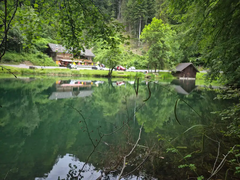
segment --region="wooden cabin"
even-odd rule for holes
[[[195,79],[196,77],[196,73],[199,72],[195,66],[191,63],[180,63],[176,68],[176,69],[172,74],[180,79]]]
[[[51,58],[52,56],[53,61],[57,64],[62,66],[66,66],[70,63],[74,63],[74,62],[79,65],[93,65],[93,61],[92,61],[95,56],[90,49],[85,49],[85,52],[83,51],[82,50],[78,57],[73,57],[73,54],[63,46],[62,45],[49,43],[48,46],[48,53]]]

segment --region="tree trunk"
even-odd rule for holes
[[[130,34],[132,30],[131,26],[131,23],[129,23],[129,30]]]
[[[141,18],[140,16],[139,24],[138,37],[138,46],[140,46],[140,42],[141,28]]]
[[[114,88],[113,84],[112,83],[111,76],[110,78],[109,76],[108,81],[109,86],[113,87]]]
[[[110,70],[110,67],[109,70],[108,77],[110,78],[112,76],[112,72],[114,68],[113,66]]]
[[[121,0],[118,0],[118,14],[117,19],[120,20],[121,18],[121,3],[122,5]]]

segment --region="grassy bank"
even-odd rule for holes
[[[13,67],[5,66],[6,69],[2,69],[2,71],[0,71],[0,74],[11,74],[11,73],[17,76],[17,75],[21,75],[38,76],[49,76],[68,77],[107,77],[108,75],[108,71],[98,70],[78,70],[72,69],[74,70],[68,69],[33,69],[17,68]],[[119,71],[113,71],[112,76],[112,77],[125,78],[133,78],[135,77],[144,78],[144,74],[142,73],[131,72]]]
[[[6,52],[2,59],[2,63],[11,64],[18,64],[22,63],[26,61],[30,62],[34,65],[41,66],[58,66],[53,62],[52,58],[49,57],[45,54],[41,52],[31,53],[22,53],[10,52]]]
[[[4,66],[4,68],[0,72],[0,76],[3,76],[11,73],[17,76],[19,75],[22,76],[43,76],[50,77],[48,76],[57,77],[107,77],[108,73],[108,71],[98,70],[90,70],[62,69],[57,69],[59,68],[53,69],[29,69],[12,67],[8,66]],[[172,73],[165,72],[153,73],[145,74],[141,72],[133,72],[117,71],[113,71],[112,76],[114,78],[136,78],[134,77],[145,78],[153,79],[168,80],[174,79],[176,78],[170,74]],[[197,73],[196,80],[200,81],[198,80],[204,81],[206,74],[207,73]]]
[[[36,70],[17,68],[8,68],[19,78],[30,78],[28,77],[34,78],[49,79],[60,80],[79,79],[80,76],[82,81],[83,80],[90,80],[88,79],[99,81],[107,81],[106,76],[108,71],[103,71],[97,70],[93,71],[85,70],[78,70],[79,74],[76,74],[77,70],[61,69],[52,69],[44,70],[36,69]],[[146,78],[146,76],[151,76],[150,82],[152,79],[159,80],[159,82],[171,83],[171,82],[174,78],[170,73],[164,72],[157,73],[157,75],[156,76],[152,74],[148,74],[129,72],[120,72],[120,74],[118,74],[119,72],[114,71],[113,74],[114,75],[111,80],[114,81],[124,81],[124,79],[129,79],[134,81],[136,76],[142,79]],[[199,73],[198,77],[196,80],[196,86],[210,86],[208,85],[215,86],[223,86],[220,82],[216,81],[211,82],[207,82],[204,80],[206,73]],[[15,77],[8,72],[9,71],[3,70],[5,71],[0,71],[0,78],[13,78]]]

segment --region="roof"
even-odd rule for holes
[[[194,67],[197,72],[199,72],[195,66],[191,63],[182,63],[178,64],[178,66],[176,67],[176,71],[182,71],[186,68],[191,65]]]
[[[71,91],[67,92],[54,92],[50,95],[49,99],[51,100],[58,99],[63,99],[72,98],[81,97],[85,97],[89,96],[94,92],[91,90],[83,90],[85,91],[81,91],[77,94],[73,94],[75,93]]]
[[[86,90],[84,91],[80,91],[80,93],[76,96],[79,97],[86,97],[91,95],[93,91],[91,90]]]
[[[175,89],[177,92],[177,93],[181,94],[188,95],[189,93],[183,89],[180,85],[175,85]]]
[[[69,50],[65,50],[67,49],[63,46],[62,45],[49,43],[50,44],[48,44],[52,52],[65,52],[69,53]],[[92,52],[91,50],[87,49],[85,49],[85,52],[81,50],[81,55],[91,57],[95,57],[95,56]]]
[[[83,62],[80,60],[74,60],[64,59],[60,59],[60,61],[69,62]]]
[[[51,100],[55,99],[59,99],[72,98],[73,97],[72,92],[53,92],[49,98]]]

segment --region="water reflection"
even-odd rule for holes
[[[175,89],[177,93],[185,95],[187,95],[193,91],[196,87],[195,84],[195,80],[183,80],[175,79],[170,83],[173,84],[174,84]]]
[[[69,171],[75,175],[77,174],[80,169],[84,164],[84,162],[78,161],[80,160],[73,155],[71,154],[67,154],[62,157],[60,157],[58,158],[56,163],[53,167],[51,171],[47,174],[46,173],[44,178],[39,177],[35,178],[35,180],[39,180],[44,179],[48,180],[59,179],[70,179]],[[89,164],[87,165],[86,165],[83,174],[82,172],[82,176],[86,179],[91,180],[95,180],[101,175],[100,171],[96,170],[96,169],[93,165]],[[73,172],[74,170],[75,172],[75,173]]]
[[[56,81],[56,92],[52,92],[52,93],[49,98],[50,100],[57,99],[75,98],[82,97],[86,97],[91,95],[93,91],[91,89],[92,86],[97,86],[104,83],[104,81],[100,81],[82,80],[58,80],[60,81]]]
[[[174,179],[170,177],[185,177],[187,173],[177,174],[183,172],[176,167],[181,163],[174,155],[166,153],[166,148],[175,147],[184,155],[193,152],[198,152],[197,156],[193,159],[195,164],[201,164],[200,154],[203,153],[204,157],[209,157],[202,148],[202,133],[215,133],[210,127],[217,127],[219,120],[211,112],[222,109],[229,104],[214,99],[216,91],[202,88],[197,91],[191,91],[187,87],[182,88],[187,92],[189,96],[183,96],[175,91],[175,87],[168,83],[159,83],[141,82],[139,88],[138,96],[136,96],[133,82],[121,81],[116,82],[106,81],[76,80],[65,80],[57,81],[49,79],[45,80],[37,79],[29,81],[24,81],[17,79],[1,79],[0,95],[0,104],[4,107],[0,109],[0,172],[0,179],[33,179],[37,177],[42,178],[55,179],[59,176],[66,179],[71,163],[77,165],[76,171],[88,160],[88,170],[83,173],[86,179],[100,177],[98,172],[108,170],[110,179],[116,178],[122,167],[123,161],[122,157],[126,156],[130,151],[138,138],[140,125],[144,124],[140,142],[131,156],[127,158],[127,167],[123,174],[131,173],[125,178],[134,179],[138,177],[165,179]],[[177,99],[181,99],[177,108],[177,114],[182,126],[176,122],[174,108]],[[206,141],[205,147],[210,150],[214,149],[211,143]],[[151,91],[151,97],[148,101],[142,102],[149,96],[148,83]],[[86,124],[79,113],[75,109],[79,110],[86,119]],[[99,142],[93,154],[88,158],[94,147]],[[104,134],[104,138],[100,142],[100,135]],[[182,100],[186,101],[191,107],[187,105]],[[211,158],[217,153],[213,152]],[[136,169],[140,164],[142,168]],[[187,175],[193,175],[189,171]]]
[[[98,169],[91,164],[86,164],[82,162],[72,154],[67,154],[62,157],[58,157],[55,164],[52,169],[49,173],[44,175],[44,177],[36,177],[35,180],[39,180],[46,179],[44,180],[63,179],[73,179],[74,177],[78,177],[79,171],[81,170],[80,168],[84,166],[84,170],[82,172],[80,177],[81,179],[92,180],[96,180],[101,178],[103,180],[117,180],[119,176],[118,175],[113,173],[111,174],[106,174],[101,170]],[[127,178],[127,179],[130,179],[135,180],[140,179],[138,180],[144,179],[144,176],[140,176],[138,177],[133,175]],[[126,178],[122,178],[122,179],[126,179]]]

